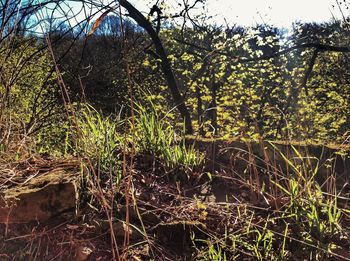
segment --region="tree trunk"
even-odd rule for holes
[[[186,132],[188,134],[192,134],[193,132],[192,124],[190,114],[185,104],[184,99],[179,90],[169,61],[166,53],[162,43],[157,33],[152,26],[152,24],[145,18],[143,14],[132,5],[126,0],[119,0],[119,4],[128,11],[130,17],[135,20],[138,25],[140,26],[148,33],[152,40],[155,47],[156,51],[159,56],[161,60],[161,66],[169,88],[173,98],[174,104],[178,109],[185,122]]]
[[[215,131],[215,135],[219,134],[218,133],[217,114],[217,93],[218,83],[216,82],[215,73],[213,69],[212,73],[211,92],[211,99],[212,97],[210,112],[211,110],[211,124]]]
[[[205,133],[204,133],[202,117],[203,117],[203,111],[202,107],[203,107],[202,103],[201,92],[200,88],[197,84],[196,88],[197,104],[197,118],[198,122],[199,134],[202,136],[204,136]]]

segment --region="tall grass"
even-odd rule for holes
[[[67,147],[72,147],[73,153],[79,155],[84,158],[89,158],[95,167],[102,173],[119,173],[117,179],[120,180],[120,167],[118,154],[123,143],[122,142],[123,137],[118,133],[117,128],[121,121],[117,117],[111,116],[105,117],[90,105],[84,104],[81,109],[76,115],[78,128],[75,134],[77,136],[76,141],[73,145],[68,144],[71,140],[68,134],[66,141]]]
[[[172,124],[163,119],[162,120],[153,108],[147,110],[146,108],[140,105],[137,105],[136,130],[135,129],[136,138],[136,148],[141,153],[147,153],[158,156],[163,160],[166,167],[169,172],[173,173],[191,170],[202,163],[203,157],[199,152],[194,149],[194,145],[186,147],[184,131],[183,131],[178,134]]]
[[[285,222],[290,222],[298,225],[301,232],[300,239],[307,244],[303,247],[305,251],[309,251],[314,254],[314,258],[320,259],[329,258],[329,254],[337,247],[334,243],[340,240],[342,236],[343,230],[340,220],[342,215],[342,209],[338,208],[337,199],[338,195],[336,185],[334,183],[321,187],[316,179],[319,172],[319,159],[314,159],[318,162],[312,166],[310,160],[310,156],[303,157],[299,151],[293,146],[291,147],[299,162],[298,164],[288,159],[283,153],[279,152],[290,168],[291,172],[288,178],[288,182],[284,185],[276,183],[277,186],[289,200],[289,204],[284,209],[281,218],[285,218]],[[330,180],[335,179],[335,172],[328,177],[326,183]]]
[[[284,164],[288,166],[288,172],[280,173],[279,180],[273,180],[271,185],[277,188],[277,195],[270,195],[266,198],[275,197],[273,201],[280,202],[277,206],[270,201],[270,207],[240,203],[236,203],[236,212],[228,202],[227,205],[227,212],[223,209],[223,217],[235,220],[236,224],[227,224],[227,230],[224,234],[206,233],[205,238],[192,236],[194,250],[193,259],[198,260],[241,260],[245,257],[250,257],[254,260],[284,260],[292,258],[296,254],[309,260],[328,260],[332,258],[342,258],[336,253],[341,247],[340,243],[348,236],[341,219],[349,211],[338,206],[338,198],[340,194],[333,181],[327,184],[331,180],[335,180],[335,173],[331,173],[328,179],[320,186],[317,179],[320,172],[320,160],[307,155],[303,155],[292,145],[293,154],[288,157],[275,146],[271,144],[274,149],[278,151],[282,160],[279,164]],[[317,162],[311,165],[311,159]],[[261,191],[262,196],[268,192]]]
[[[194,145],[186,146],[184,132],[176,132],[175,128],[168,122],[160,118],[154,109],[147,109],[141,105],[137,105],[137,113],[135,121],[134,135],[135,137],[133,141],[137,153],[145,153],[154,155],[160,159],[165,166],[169,174],[182,174],[201,164],[203,157],[198,151],[194,149]],[[66,136],[66,150],[72,149],[73,153],[90,159],[98,170],[104,173],[113,173],[120,172],[119,155],[124,148],[125,138],[129,143],[131,140],[131,132],[126,135],[118,131],[118,126],[122,123],[119,118],[111,116],[105,117],[90,105],[84,104],[80,110],[76,115],[78,128],[77,133],[73,134],[77,136],[75,144],[70,144],[72,133]],[[120,175],[117,180],[120,180]]]

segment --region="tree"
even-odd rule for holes
[[[153,27],[151,22],[138,10],[131,4],[126,0],[119,0],[119,4],[123,7],[128,11],[130,17],[136,21],[136,23],[146,31],[152,40],[156,51],[156,55],[158,56],[161,61],[161,66],[174,102],[185,122],[186,132],[189,134],[193,133],[193,129],[190,114],[183,97],[180,92],[176,81],[169,61],[168,56],[156,29]]]

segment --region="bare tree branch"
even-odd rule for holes
[[[175,104],[184,120],[185,120],[186,130],[189,134],[193,132],[192,124],[190,114],[184,101],[184,99],[180,92],[176,81],[168,58],[166,52],[160,39],[156,31],[152,26],[152,25],[141,12],[126,0],[119,0],[119,4],[128,11],[130,17],[135,20],[137,24],[143,28],[148,34],[151,38],[156,50],[157,55],[161,58],[161,66],[165,77],[167,81],[168,86],[173,98]]]

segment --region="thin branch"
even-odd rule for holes
[[[350,52],[350,46],[336,46],[317,43],[307,43],[296,45],[274,53],[258,57],[242,58],[232,54],[233,53],[221,51],[205,47],[176,38],[174,40],[180,43],[191,46],[197,49],[215,53],[235,59],[235,63],[241,63],[254,62],[264,60],[268,60],[288,53],[294,50],[301,49],[315,48],[319,52],[340,52],[345,53]]]

